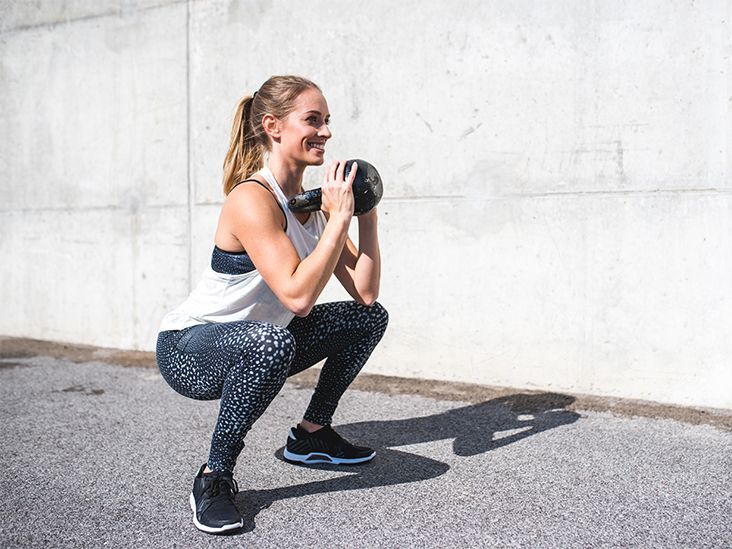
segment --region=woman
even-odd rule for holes
[[[359,244],[357,249],[346,233],[354,211],[353,182],[357,167],[344,179],[344,162],[334,162],[326,171],[322,188],[322,212],[295,214],[287,209],[287,199],[300,192],[305,167],[323,165],[326,142],[331,138],[328,106],[318,86],[305,78],[276,75],[265,82],[256,93],[241,100],[236,112],[229,149],[224,162],[224,202],[215,235],[211,265],[187,300],[163,319],[157,345],[157,363],[166,382],[184,396],[203,400],[222,399],[208,459],[196,475],[190,499],[196,527],[208,533],[218,533],[239,528],[244,524],[233,502],[238,489],[232,473],[248,431],[282,387],[286,378],[326,358],[318,383],[301,423],[289,430],[284,456],[289,462],[353,464],[371,460],[376,453],[370,448],[355,446],[340,437],[330,426],[339,399],[365,363],[383,334],[389,317],[376,300],[381,279],[376,209],[358,217]],[[333,272],[355,301],[314,305]]]

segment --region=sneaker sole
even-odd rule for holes
[[[360,458],[339,458],[331,456],[327,454],[314,452],[307,454],[295,454],[290,452],[285,447],[284,454],[284,458],[289,461],[309,464],[322,463],[342,465],[355,464],[363,463],[371,460],[375,457],[376,453],[374,450],[370,455]]]
[[[243,519],[236,523],[229,524],[218,528],[206,526],[202,524],[197,520],[195,499],[192,492],[189,497],[190,506],[193,512],[193,520],[194,524],[198,529],[207,533],[219,533],[239,529],[243,527]]]

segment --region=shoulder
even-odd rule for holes
[[[259,225],[273,221],[280,225],[284,225],[285,220],[282,208],[269,186],[261,177],[254,176],[248,180],[237,185],[226,197],[222,210],[222,217],[235,219],[240,223],[252,222]]]

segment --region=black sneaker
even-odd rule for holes
[[[354,446],[339,435],[328,425],[312,433],[309,433],[299,426],[290,429],[284,454],[285,460],[309,464],[319,463],[340,464],[355,464],[367,462],[375,457],[375,452],[372,448]]]
[[[189,499],[193,514],[193,522],[198,529],[208,533],[221,533],[238,529],[243,526],[243,521],[234,504],[234,496],[238,491],[238,485],[230,473],[222,473],[216,472],[204,475],[205,463],[199,471],[194,481],[193,489]]]

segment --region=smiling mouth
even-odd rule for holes
[[[323,143],[317,143],[311,142],[307,144],[309,147],[314,148],[319,150],[324,151],[325,147],[325,144]]]

